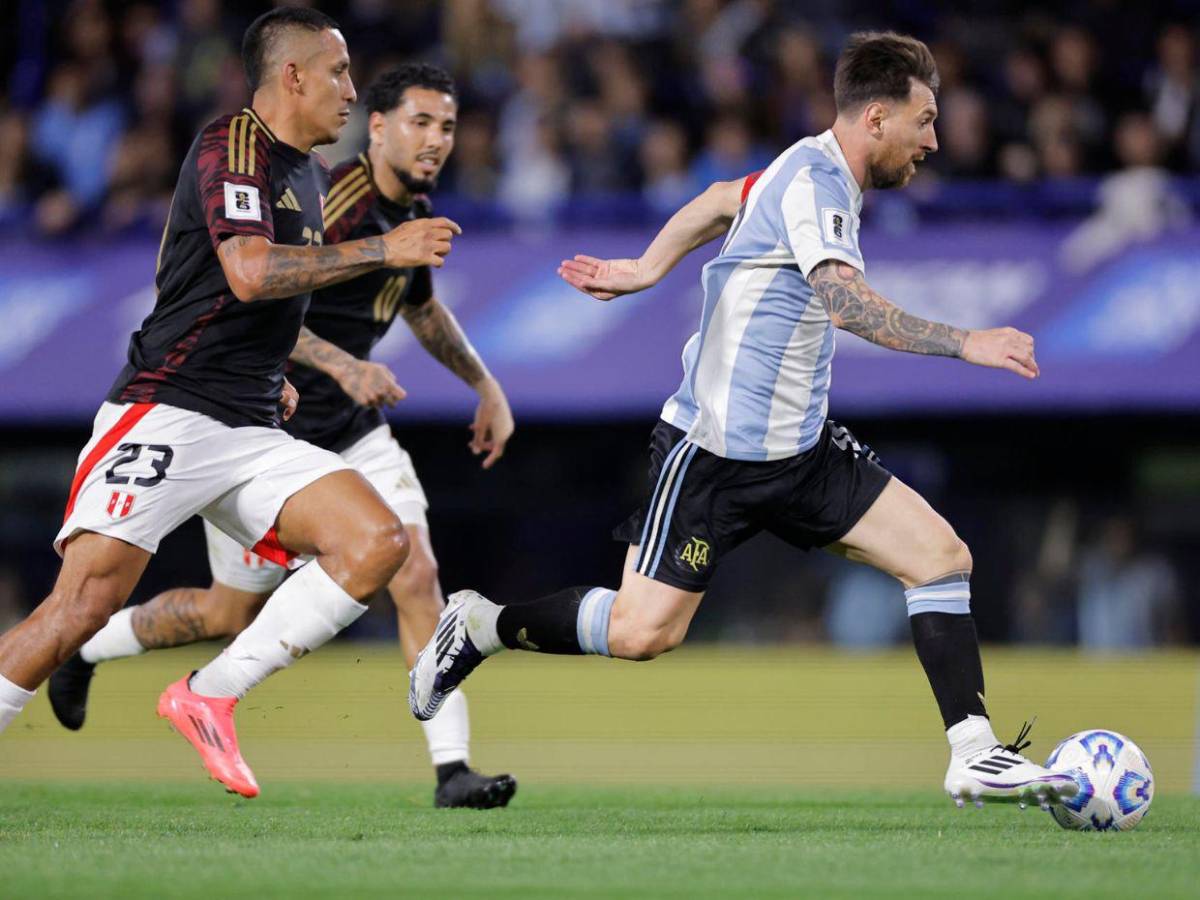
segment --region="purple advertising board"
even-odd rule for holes
[[[1070,254],[1072,225],[932,226],[902,236],[866,230],[861,241],[873,287],[916,314],[972,328],[1012,325],[1034,334],[1043,376],[1032,383],[1009,373],[882,350],[846,333],[839,333],[830,406],[835,415],[931,412],[1183,410],[1200,409],[1200,229],[1183,230],[1131,245],[1085,267]],[[643,229],[465,233],[443,269],[435,273],[435,294],[453,309],[484,358],[505,386],[520,416],[653,415],[681,378],[680,350],[698,324],[702,298],[698,270],[716,251],[716,245],[697,251],[655,289],[604,304],[573,291],[554,274],[559,261],[578,252],[607,258],[636,255],[652,235]],[[90,419],[124,359],[127,338],[154,303],[155,242],[137,241],[61,245],[8,243],[0,251],[0,417],[10,421]],[[400,320],[379,347],[375,357],[391,366],[410,396],[395,413],[401,417],[459,417],[472,408],[471,392],[426,355]]]

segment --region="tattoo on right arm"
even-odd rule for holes
[[[257,285],[256,299],[274,299],[294,296],[347,280],[382,267],[385,259],[385,244],[381,235],[332,245],[295,246],[267,242],[267,246],[253,268],[257,269],[249,280]],[[252,241],[264,241],[264,238],[239,235],[222,242],[219,248],[220,257],[228,265],[238,265],[237,256]]]
[[[814,291],[822,300],[834,325],[889,349],[929,355],[960,357],[968,333],[964,329],[923,319],[908,313],[873,290],[866,282],[862,272],[850,265],[834,260],[826,260],[811,271],[808,280]]]
[[[147,603],[134,607],[131,619],[134,634],[145,649],[159,649],[193,643],[219,636],[209,632],[201,612],[197,607],[198,596],[205,591],[201,588],[178,588],[163,593]]]

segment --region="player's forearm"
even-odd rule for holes
[[[302,327],[295,347],[289,357],[292,362],[311,367],[336,378],[343,373],[357,361],[355,357],[330,342],[320,338],[306,327]]]
[[[427,352],[453,373],[470,386],[477,388],[480,384],[491,377],[481,358],[470,343],[458,322],[449,309],[434,298],[421,305],[403,307],[402,313],[409,327]]]
[[[221,263],[234,294],[244,302],[290,297],[344,281],[382,267],[385,261],[385,245],[382,237],[372,237],[325,246],[297,246],[274,244],[260,236],[236,236],[222,242],[219,249]]]
[[[719,182],[714,184],[675,213],[662,228],[640,258],[639,267],[656,283],[667,274],[690,252],[727,232],[740,206],[740,182]]]
[[[852,266],[836,261],[828,261],[816,267],[809,275],[809,282],[824,304],[834,325],[889,349],[929,355],[961,357],[968,332],[956,327],[931,321],[909,314],[870,288],[861,272]]]

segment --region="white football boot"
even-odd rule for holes
[[[411,672],[408,698],[411,712],[418,720],[425,721],[432,719],[445,700],[486,657],[471,639],[468,628],[472,612],[484,605],[495,606],[476,591],[464,590],[450,595],[448,602],[439,619],[434,635],[419,654]]]
[[[1023,810],[1031,803],[1037,803],[1042,809],[1049,810],[1050,805],[1075,796],[1079,786],[1069,774],[1054,772],[1024,757],[1020,752],[1031,744],[1027,739],[1032,724],[1026,722],[1014,743],[977,750],[961,757],[952,754],[943,786],[958,808],[963,808],[968,799],[981,809],[985,800],[993,802],[1015,802]]]

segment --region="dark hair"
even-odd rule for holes
[[[301,28],[315,32],[339,29],[339,25],[328,15],[313,9],[297,7],[280,7],[263,14],[253,21],[244,33],[241,52],[244,70],[251,92],[257,91],[261,83],[267,60],[282,34],[291,28]]]
[[[365,103],[368,114],[376,112],[387,113],[399,106],[407,89],[411,87],[424,88],[448,94],[458,101],[457,89],[452,76],[442,68],[428,63],[415,62],[404,64],[381,73],[372,81],[367,90]]]
[[[940,83],[934,58],[928,47],[920,40],[893,32],[858,32],[851,35],[837,62],[834,83],[835,104],[839,114],[853,112],[876,100],[906,100],[910,95],[912,78],[924,84],[936,94]]]

